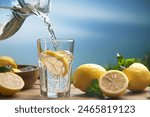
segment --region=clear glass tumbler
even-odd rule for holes
[[[73,56],[74,44],[74,40],[68,39],[62,39],[52,40],[49,38],[45,39],[38,39],[37,43],[38,51],[38,59],[40,71],[40,85],[41,95],[44,95],[48,97],[49,98],[56,98],[68,96],[70,95],[70,81],[72,69]]]

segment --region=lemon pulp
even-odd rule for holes
[[[42,63],[46,66],[50,73],[56,76],[64,76],[62,77],[66,76],[69,70],[69,59],[66,57],[69,57],[69,55],[67,56],[64,54],[62,54],[63,52],[60,53],[60,51],[58,52],[54,52],[50,50],[47,50],[41,53],[41,59]],[[72,56],[72,55],[69,51],[70,56]]]
[[[0,94],[5,95],[12,95],[20,91],[24,86],[24,82],[21,77],[13,73],[9,72],[5,73],[0,73]]]
[[[99,85],[102,91],[106,96],[111,97],[118,97],[124,94],[128,86],[128,82],[129,82],[127,77],[123,72],[115,70],[112,70],[108,71],[101,77],[99,81]]]

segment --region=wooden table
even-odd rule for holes
[[[33,87],[32,89],[23,90],[15,95],[10,97],[6,97],[0,96],[0,99],[5,100],[5,99],[8,100],[46,100],[47,98],[43,96],[40,95],[40,88],[39,81],[37,81]],[[133,93],[129,91],[127,91],[125,95],[117,99],[122,100],[146,100],[150,99],[150,88],[147,88],[146,90],[140,93]],[[59,98],[59,100],[100,100],[99,98],[91,97],[87,97],[84,92],[83,92],[76,88],[72,85],[71,88],[71,96],[66,98]],[[109,99],[109,100],[112,98],[106,98],[104,99]]]

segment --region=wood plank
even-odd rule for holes
[[[47,100],[52,100],[40,95],[40,85],[38,80],[33,87],[32,89],[22,90],[22,91],[18,93],[13,96],[8,97],[0,96],[0,99],[3,100],[45,100],[49,99]],[[129,91],[127,91],[125,95],[117,99],[122,100],[146,100],[150,99],[150,88],[146,88],[146,90],[140,93],[133,93]],[[72,85],[71,86],[71,95],[70,97],[60,98],[56,100],[100,100],[99,98],[91,97],[87,97],[84,92],[83,92],[76,88]],[[104,98],[107,100],[113,100],[110,98]]]

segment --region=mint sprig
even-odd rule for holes
[[[126,68],[127,68],[132,64],[138,61],[136,60],[138,59],[132,58],[126,58],[122,55],[118,53],[117,54],[117,64],[114,65],[110,64],[104,68],[106,68],[106,70],[121,70],[121,71]]]
[[[99,81],[97,79],[93,79],[95,80],[92,80],[90,87],[88,87],[86,91],[86,95],[90,97],[95,97],[104,98],[103,94],[99,86]]]
[[[127,59],[123,56],[121,54],[117,53],[117,59],[118,65],[120,68],[120,70],[122,70],[128,67],[132,64],[136,62],[136,59],[134,58],[127,58]]]
[[[13,69],[9,66],[0,66],[0,73],[7,72],[13,71],[11,70]]]

